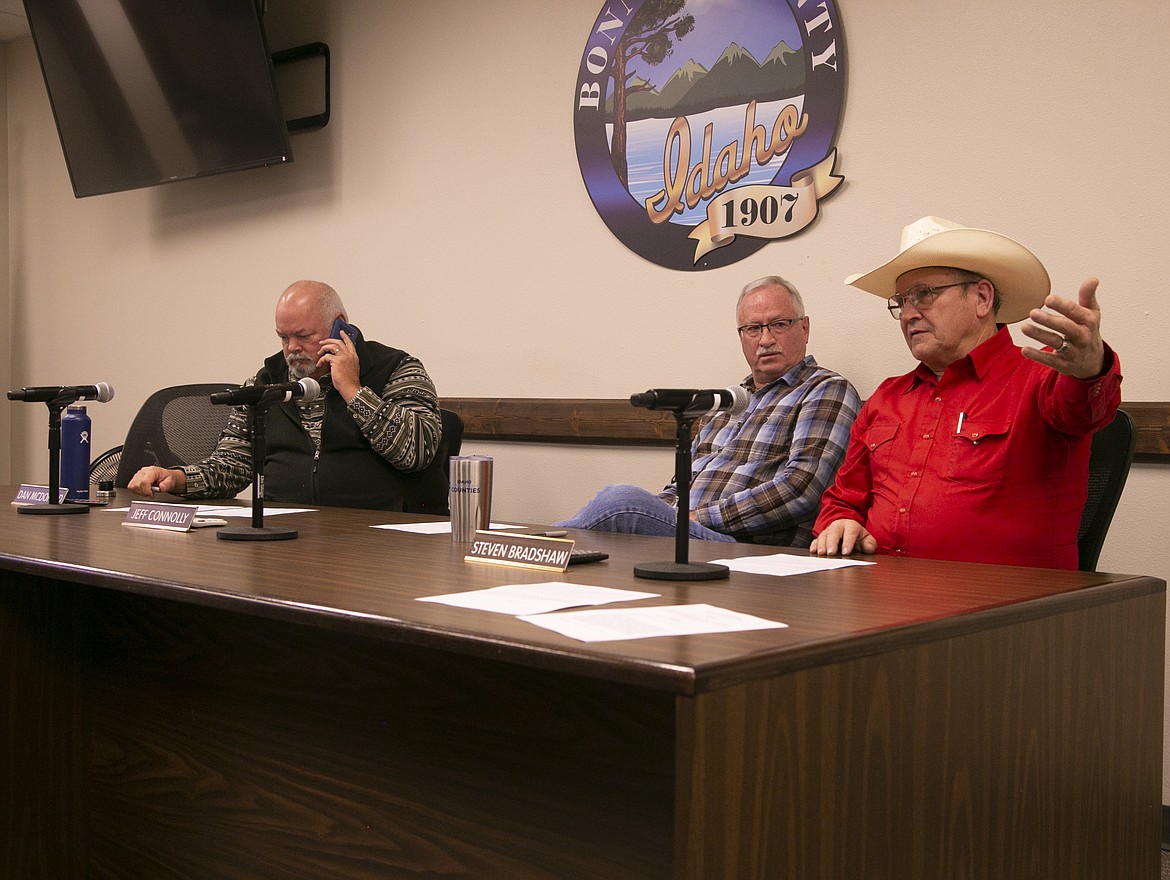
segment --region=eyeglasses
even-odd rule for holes
[[[744,325],[737,328],[739,335],[752,340],[759,339],[766,327],[771,333],[773,337],[779,336],[784,331],[794,324],[802,320],[802,318],[787,318],[774,320],[766,324],[757,323]]]
[[[979,283],[969,280],[930,287],[922,285],[911,288],[905,292],[889,298],[887,307],[894,319],[899,319],[904,306],[907,303],[920,311],[928,309],[942,292],[953,287],[964,286]]]

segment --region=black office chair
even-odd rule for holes
[[[211,404],[210,395],[218,391],[239,388],[238,383],[202,383],[168,387],[153,393],[141,407],[130,428],[118,458],[118,465],[114,479],[116,488],[125,488],[132,477],[141,467],[152,465],[171,468],[200,461],[212,452],[230,416],[232,407]]]
[[[1126,481],[1134,455],[1136,440],[1133,419],[1123,410],[1119,410],[1111,423],[1093,435],[1089,467],[1088,494],[1078,534],[1079,569],[1083,571],[1095,570],[1105,538]]]
[[[459,454],[462,442],[463,424],[461,417],[453,411],[440,409],[443,433],[438,451],[432,464],[421,472],[405,475],[404,511],[410,513],[449,516],[449,462],[451,457]]]
[[[441,450],[445,455],[444,461],[445,473],[449,473],[449,469],[446,465],[451,457],[456,456],[460,453],[464,426],[461,417],[453,411],[442,409],[440,411],[443,428],[443,443],[446,448]]]

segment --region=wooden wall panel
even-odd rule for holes
[[[636,408],[623,399],[474,398],[443,398],[442,407],[458,412],[465,422],[465,438],[479,440],[643,446],[673,446],[677,424],[671,414]],[[1170,402],[1134,402],[1121,406],[1134,418],[1137,429],[1137,455],[1145,459],[1170,461]]]

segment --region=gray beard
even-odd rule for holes
[[[286,360],[289,370],[290,377],[294,380],[298,380],[311,377],[315,369],[315,364],[310,360],[298,359],[294,361],[290,360]]]

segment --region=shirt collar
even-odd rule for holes
[[[983,381],[995,362],[1015,346],[1006,324],[997,324],[997,332],[974,349],[967,355],[949,365],[945,371],[962,371],[973,374],[977,380]],[[911,388],[923,381],[936,386],[940,380],[929,367],[920,362],[914,372],[914,380],[911,384]]]
[[[753,378],[750,374],[739,384],[750,392],[757,395],[763,393],[781,383],[790,387],[798,383],[798,377],[807,369],[814,368],[818,365],[812,355],[806,355],[804,358],[775,380],[759,388],[755,387]]]

